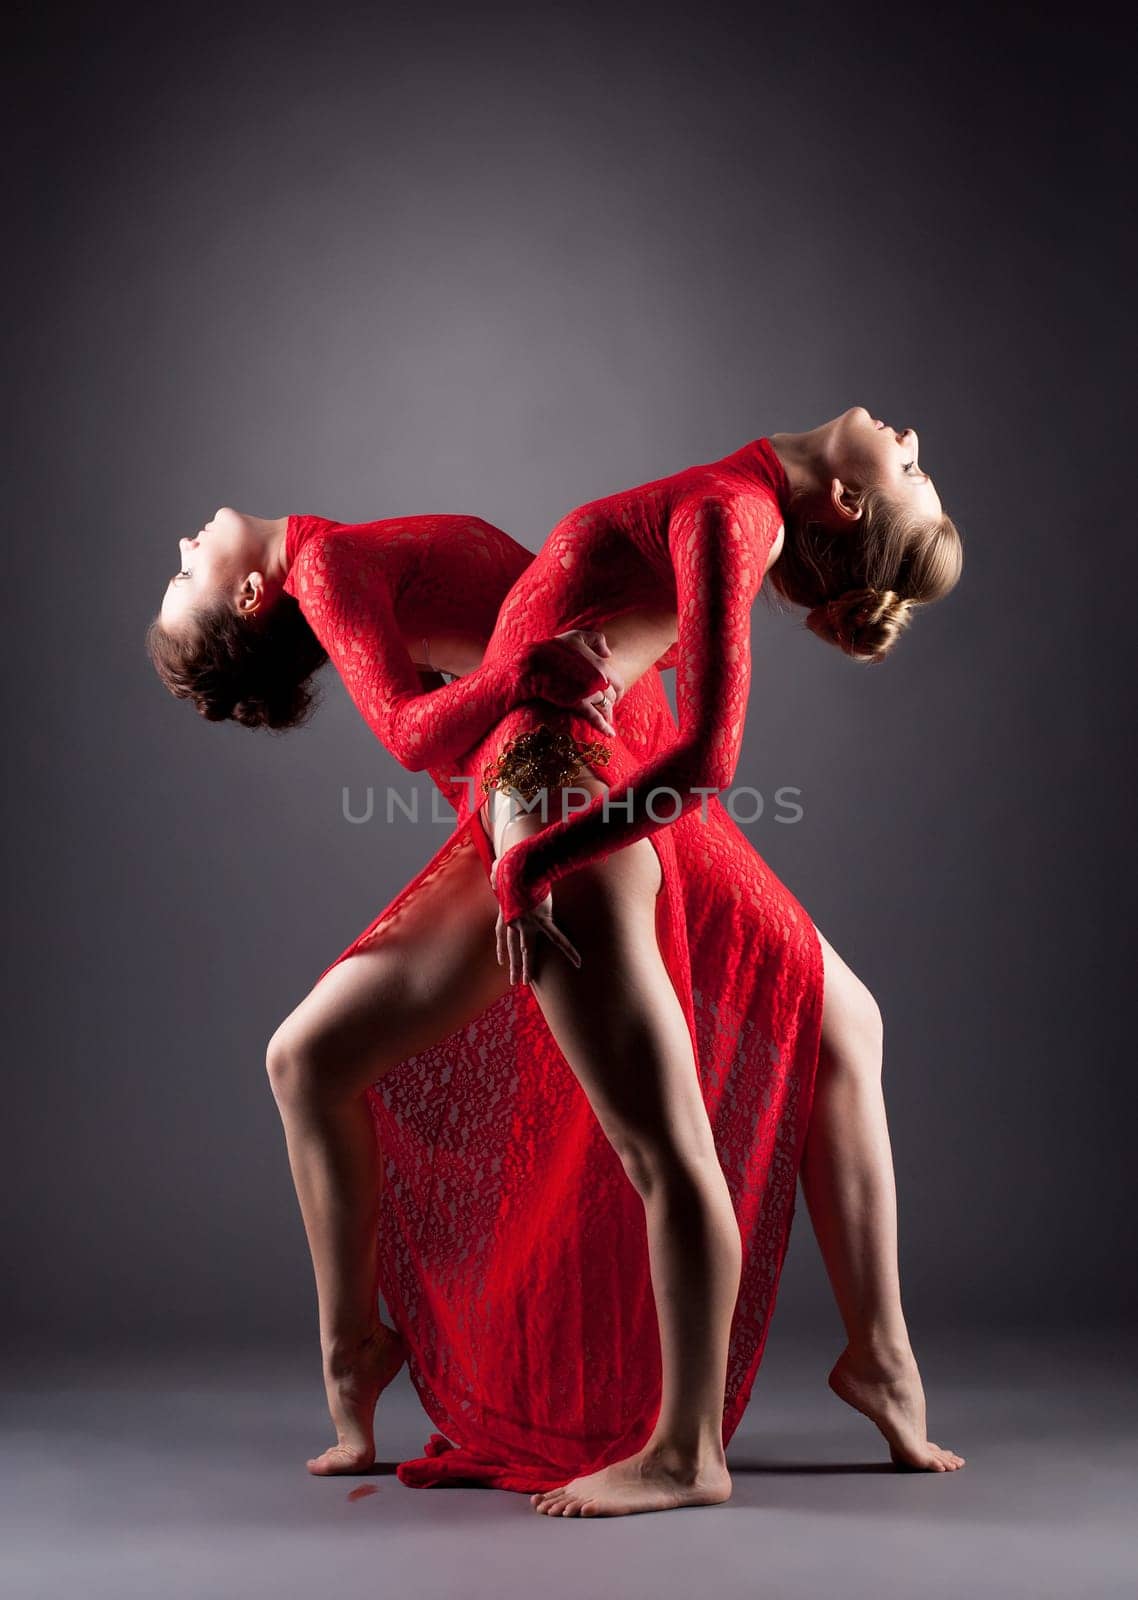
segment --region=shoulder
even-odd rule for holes
[[[503,557],[511,558],[522,554],[528,560],[532,555],[505,531],[480,517],[452,515],[435,519],[437,537],[450,548],[465,551],[475,560],[499,560]]]
[[[381,523],[349,525],[317,517],[291,518],[286,554],[290,557],[284,589],[300,601],[314,602],[330,589],[346,588],[381,578],[384,571],[384,529],[390,525]],[[294,539],[292,524],[293,520],[300,525]]]
[[[670,520],[669,545],[677,573],[685,570],[705,583],[717,581],[749,604],[754,598],[766,572],[781,552],[784,536],[782,513],[777,501],[768,495],[708,486],[702,492],[686,496],[679,513]]]

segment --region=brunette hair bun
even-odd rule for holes
[[[281,595],[264,618],[246,622],[227,605],[197,614],[186,629],[170,634],[156,616],[147,629],[146,642],[151,661],[164,685],[174,696],[191,700],[200,715],[211,721],[232,720],[246,727],[279,731],[302,724],[315,706],[315,687],[309,679],[329,658],[292,596]]]

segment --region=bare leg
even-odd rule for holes
[[[821,935],[825,992],[818,1073],[801,1174],[808,1209],[849,1340],[828,1380],[837,1394],[876,1423],[887,1440],[895,1463],[926,1470],[952,1471],[965,1459],[927,1440],[925,1399],[902,1308],[898,1267],[896,1190],[882,1086],[883,1022],[874,997]]]
[[[662,1406],[646,1447],[629,1459],[532,1499],[537,1510],[554,1515],[612,1515],[722,1502],[732,1491],[721,1438],[729,1331],[739,1286],[741,1246],[738,1224],[714,1145],[685,1018],[658,946],[655,927],[656,899],[661,880],[659,861],[649,841],[640,841],[560,882],[553,898],[557,923],[588,959],[580,970],[545,943],[536,959],[532,989],[552,1032],[644,1204],[651,1274],[659,1325],[662,1357]],[[530,831],[537,818],[515,820],[513,830]],[[506,808],[496,799],[497,822]]]
[[[394,1065],[478,1015],[505,992],[508,977],[497,964],[494,949],[496,903],[475,850],[464,845],[368,948],[333,967],[276,1031],[268,1047],[267,1069],[283,1123],[290,1164],[312,1257],[318,1296],[320,1336],[326,1391],[339,1442],[307,1465],[317,1475],[358,1470],[374,1462],[373,1416],[379,1393],[402,1362],[401,1341],[379,1323],[376,1237],[382,1177],[367,1089]]]

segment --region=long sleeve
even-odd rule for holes
[[[607,678],[574,647],[556,639],[527,644],[516,656],[485,665],[439,689],[424,693],[396,618],[389,586],[374,540],[342,527],[325,536],[308,536],[291,566],[287,585],[372,731],[401,765],[414,772],[436,767],[464,753],[513,707],[528,699],[541,699],[570,707],[607,684]]]
[[[750,678],[750,615],[769,553],[782,522],[775,499],[756,494],[743,507],[705,498],[682,504],[673,512],[667,536],[676,578],[678,633],[676,653],[678,736],[664,752],[635,770],[626,781],[571,818],[556,821],[515,845],[501,857],[497,872],[497,893],[504,917],[510,922],[539,903],[560,877],[666,826],[701,802],[702,792],[723,790],[733,781],[741,748]]]

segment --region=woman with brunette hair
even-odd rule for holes
[[[447,775],[482,780],[493,843],[482,830],[482,793],[462,795],[456,835],[335,966],[368,950],[412,975],[440,925],[462,996],[453,1015],[385,1029],[372,984],[324,980],[275,1037],[271,1068],[283,1113],[328,1128],[330,1107],[384,1075],[396,1048],[428,1074],[446,1070],[439,1032],[467,1006],[464,1038],[485,1056],[512,1050],[512,1069],[455,1092],[451,1116],[426,1119],[407,1070],[375,1085],[397,1134],[420,1113],[416,1135],[433,1160],[432,1191],[394,1196],[410,1226],[389,1242],[384,1293],[412,1349],[412,1373],[429,1412],[460,1444],[438,1435],[426,1460],[400,1469],[406,1481],[472,1480],[538,1488],[576,1470],[576,1480],[535,1502],[552,1514],[604,1514],[724,1500],[731,1488],[722,1451],[741,1415],[758,1365],[785,1246],[798,1168],[850,1338],[830,1383],[881,1426],[896,1460],[943,1471],[961,1462],[925,1438],[922,1394],[897,1291],[892,1176],[880,1089],[880,1029],[875,1004],[710,796],[733,778],[749,678],[749,610],[764,576],[788,552],[784,594],[810,607],[809,626],[861,660],[880,660],[912,608],[949,591],[960,570],[959,539],[916,460],[916,436],[886,431],[860,410],[810,433],[759,441],[725,460],[587,507],[562,523],[507,597],[480,668],[491,682],[536,634],[606,629],[608,675],[633,685],[614,711],[615,738],[596,739],[613,697],[591,698],[588,713],[522,700]],[[287,518],[293,592],[372,722],[390,688],[392,627],[371,606],[367,561],[336,526]],[[497,998],[470,938],[478,896],[430,893],[468,857],[472,841],[499,894],[499,954],[522,983]],[[546,824],[512,802],[559,794],[568,781],[594,796],[584,814]],[[274,573],[230,569],[230,603],[267,604]],[[671,720],[649,661],[677,664],[680,726]],[[357,1349],[348,1380],[366,1392],[387,1370]],[[361,1259],[366,1233],[347,1222],[339,1264]],[[325,1181],[325,1212],[342,1218],[354,1209]],[[457,1342],[448,1362],[436,1336],[448,1330]],[[469,709],[483,690],[471,673]],[[548,891],[559,882],[556,924]]]

